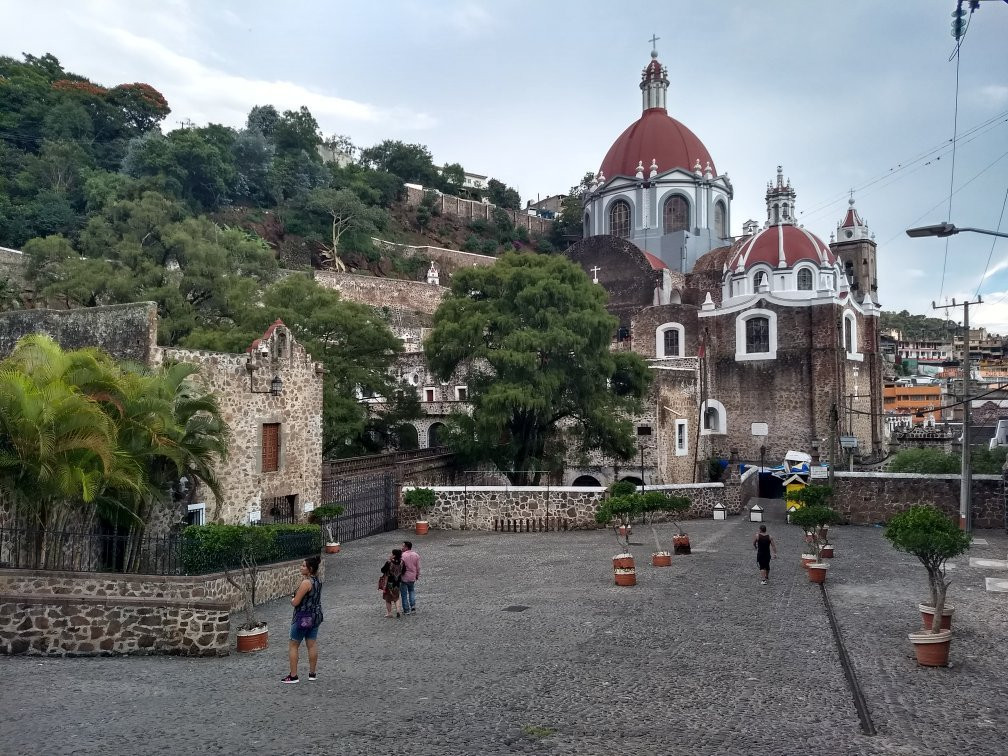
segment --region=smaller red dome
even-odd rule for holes
[[[831,266],[836,263],[836,258],[825,243],[815,235],[803,228],[790,224],[771,225],[739,243],[727,262],[728,272],[735,272],[740,265],[745,271],[760,263],[776,268],[781,267],[782,259],[785,267],[793,267],[801,261],[809,261],[818,266]]]

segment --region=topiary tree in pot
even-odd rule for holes
[[[268,624],[255,616],[255,604],[259,564],[267,555],[274,543],[275,535],[268,527],[244,526],[237,531],[237,570],[233,574],[231,569],[225,569],[225,579],[242,595],[242,610],[245,615],[245,622],[237,628],[237,647],[239,651],[253,651],[265,649],[268,645]]]
[[[627,482],[617,482],[610,487],[610,496],[601,502],[595,515],[596,523],[605,526],[612,524],[614,533],[623,551],[612,558],[616,585],[631,586],[636,584],[634,557],[629,551],[630,524],[634,518],[641,513],[642,497],[635,493],[637,487]]]
[[[652,565],[657,566],[671,566],[671,555],[662,549],[654,525],[655,517],[660,514],[676,514],[684,512],[689,509],[691,503],[688,498],[671,496],[659,491],[651,491],[640,495],[642,500],[639,507],[645,522],[649,524],[655,543],[656,550],[652,555]],[[676,537],[681,548],[675,552],[690,554],[688,537],[682,529],[677,519],[673,516],[672,521],[676,528]],[[681,549],[685,544],[685,551]]]
[[[913,506],[892,518],[886,523],[885,536],[896,549],[916,556],[927,571],[930,599],[919,606],[925,625],[923,632],[911,633],[908,638],[914,643],[919,663],[926,666],[947,666],[951,634],[951,615],[953,609],[950,605],[946,616],[946,596],[951,580],[946,577],[946,561],[964,553],[970,548],[970,536],[959,528],[958,523],[931,506]]]
[[[320,525],[323,531],[326,553],[338,553],[340,549],[340,544],[336,535],[335,522],[345,511],[344,507],[340,505],[325,505],[315,509],[310,513],[309,522]]]
[[[805,505],[790,514],[791,523],[797,525],[805,531],[805,540],[811,552],[802,555],[802,563],[809,568],[809,577],[811,581],[820,583],[825,581],[826,563],[822,561],[822,553],[826,540],[827,527],[840,520],[838,513],[830,507],[822,505]]]
[[[419,535],[423,535],[427,533],[429,529],[429,524],[425,517],[426,513],[432,508],[435,502],[436,498],[435,492],[429,488],[413,488],[404,492],[403,496],[403,500],[406,505],[414,509],[417,513],[417,520],[415,524],[415,532]]]

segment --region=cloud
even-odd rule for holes
[[[234,125],[242,124],[247,113],[253,105],[270,103],[282,110],[307,106],[326,131],[351,123],[377,125],[393,124],[402,129],[427,129],[436,125],[436,119],[428,114],[400,108],[384,108],[315,91],[290,81],[247,78],[212,67],[169,48],[156,39],[139,35],[123,28],[93,25],[91,31],[108,37],[119,54],[134,61],[142,61],[152,69],[152,78],[171,104],[175,117],[185,116],[198,122],[213,121]]]
[[[978,308],[971,308],[971,327],[985,327],[989,332],[1003,334],[1008,333],[1008,290],[999,292],[990,292],[982,296],[984,301]]]
[[[1008,269],[1008,258],[1007,257],[989,268],[983,276],[981,280],[983,281],[988,279],[1004,270]]]
[[[923,278],[926,274],[924,270],[912,268],[911,268],[901,270],[901,275],[908,278]]]
[[[981,86],[977,91],[976,98],[980,103],[996,107],[1000,107],[1008,103],[1008,86],[995,84]]]

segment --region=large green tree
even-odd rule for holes
[[[418,183],[426,187],[435,187],[440,179],[431,154],[427,147],[419,144],[410,144],[397,140],[386,140],[362,151],[360,157],[360,162],[371,169],[385,171],[396,175],[404,182]]]
[[[516,482],[539,480],[534,471],[559,467],[569,449],[596,450],[626,460],[635,452],[630,415],[637,410],[651,380],[644,360],[631,353],[609,351],[617,320],[606,312],[603,290],[593,285],[580,267],[559,256],[508,253],[493,266],[464,269],[452,276],[451,290],[435,314],[434,327],[424,346],[433,370],[446,381],[459,366],[467,366],[472,415],[453,418],[452,443],[467,456],[492,461]]]

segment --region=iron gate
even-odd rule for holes
[[[396,477],[390,470],[352,478],[324,480],[322,488],[322,504],[326,506],[340,505],[345,509],[340,517],[322,522],[324,537],[340,542],[345,542],[398,529],[398,502]]]

